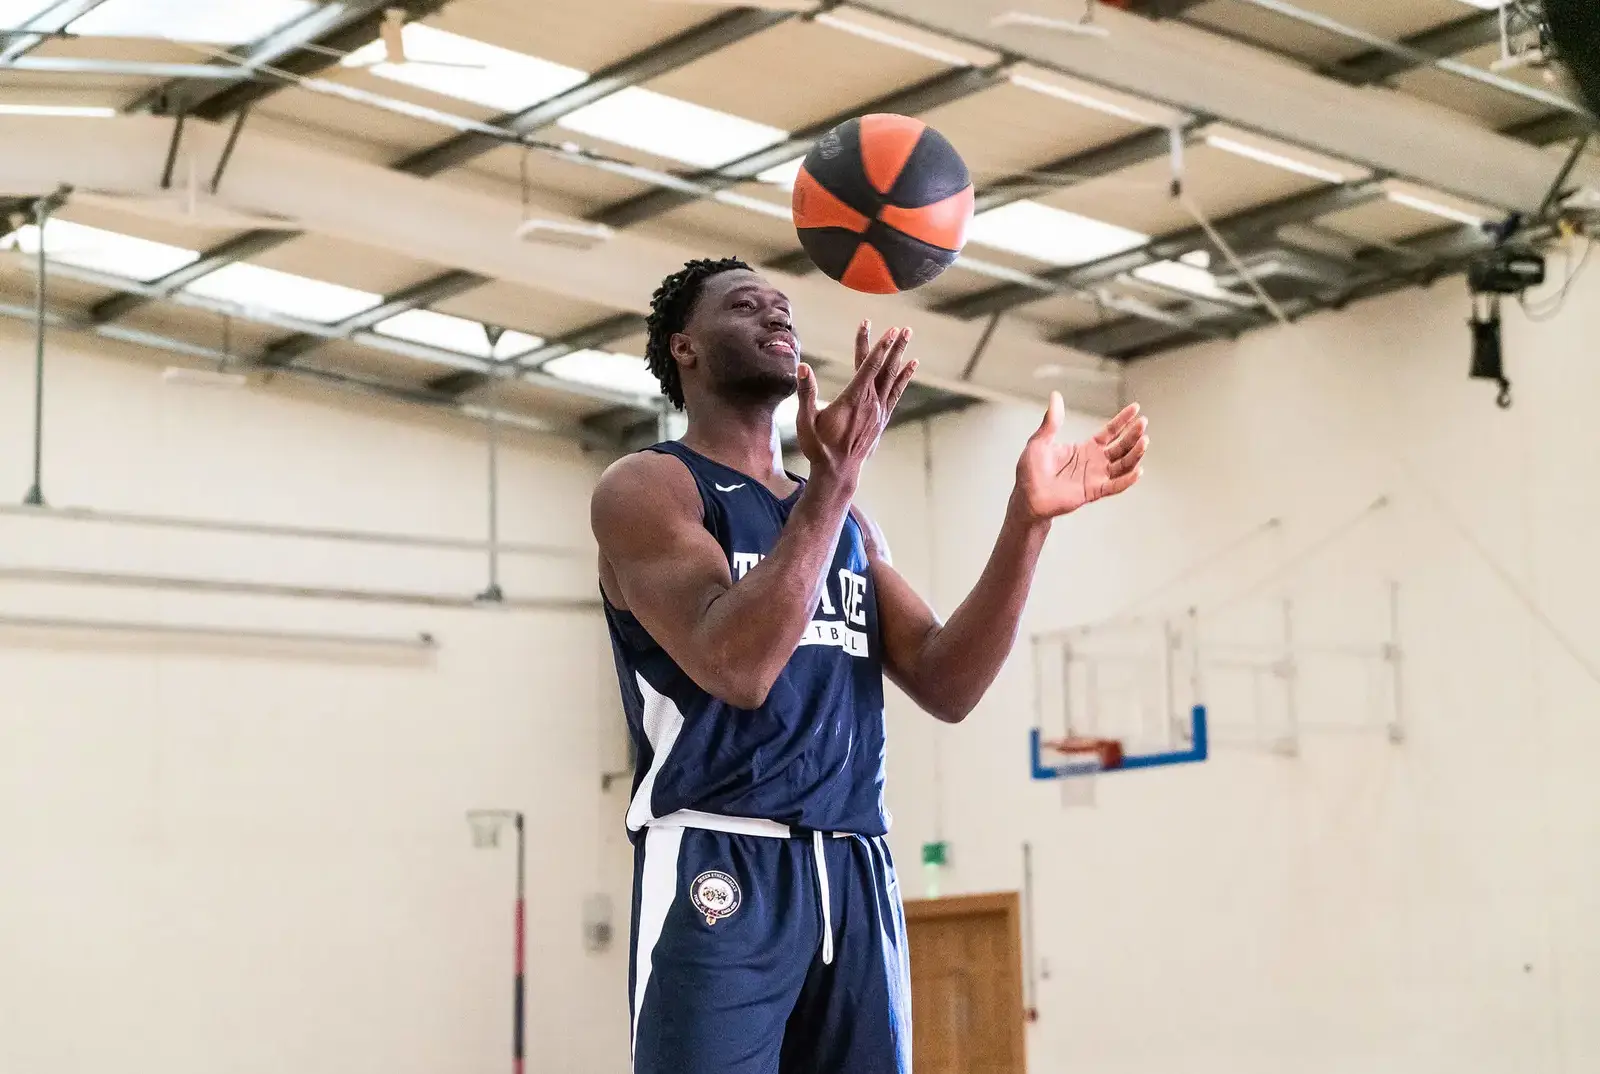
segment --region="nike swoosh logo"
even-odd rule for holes
[[[714,484],[717,491],[725,493],[735,491],[744,487],[744,483],[740,483],[732,486],[724,486],[720,484]]]

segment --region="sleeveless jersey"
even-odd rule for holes
[[[887,833],[889,818],[883,803],[885,730],[878,613],[862,535],[854,518],[847,516],[827,574],[822,596],[801,641],[761,707],[749,711],[725,703],[698,686],[630,613],[604,602],[626,720],[638,756],[626,827],[636,837],[650,821],[682,810],[778,822],[795,828],[873,836]],[[783,500],[751,478],[672,440],[645,449],[677,457],[693,477],[702,502],[704,524],[726,554],[734,584],[772,550],[802,490]]]

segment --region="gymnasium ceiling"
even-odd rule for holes
[[[641,363],[643,315],[654,283],[688,257],[736,254],[763,264],[796,300],[805,348],[827,383],[845,368],[857,318],[916,326],[924,375],[905,417],[988,398],[1037,398],[1058,387],[1079,410],[1104,414],[1119,404],[1122,363],[1200,340],[1224,338],[1456,272],[1488,242],[1474,222],[1537,211],[1592,119],[1538,70],[1492,70],[1500,54],[1500,15],[1475,0],[1133,0],[1085,8],[1083,0],[765,0],[758,7],[675,0],[255,0],[0,0],[0,130],[11,151],[0,161],[1,315],[31,318],[38,234],[26,221],[38,196],[70,185],[45,239],[52,323],[256,375],[287,376],[479,414],[490,400],[520,423],[610,447],[653,434],[660,405]],[[865,299],[808,270],[787,218],[787,177],[816,136],[840,120],[871,110],[918,114],[956,143],[975,175],[979,210],[965,255],[940,279],[910,296]],[[406,64],[383,63],[385,8],[403,8]],[[1593,182],[1596,164],[1583,156],[1574,178]],[[492,351],[483,324],[504,330]]]

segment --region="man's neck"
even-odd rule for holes
[[[794,488],[784,469],[780,441],[776,434],[771,409],[766,406],[747,406],[741,407],[697,407],[691,413],[688,428],[681,440],[685,445],[713,460],[760,481],[776,491]]]

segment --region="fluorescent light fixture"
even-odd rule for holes
[[[1161,261],[1134,270],[1132,274],[1135,278],[1168,288],[1208,298],[1232,298],[1232,294],[1218,284],[1210,272],[1190,264],[1174,261]]]
[[[1207,145],[1228,153],[1281,169],[1333,184],[1341,184],[1355,177],[1349,172],[1336,170],[1327,164],[1301,156],[1293,156],[1254,144],[1248,143],[1226,135],[1207,134],[1205,140]]]
[[[197,260],[200,256],[198,252],[58,219],[51,219],[47,224],[45,234],[45,251],[48,258],[66,264],[146,282],[160,278]],[[27,253],[38,253],[38,229],[36,225],[27,225],[17,231],[17,247]]]
[[[504,112],[512,112],[562,92],[587,80],[587,73],[552,62],[417,23],[407,24],[402,31],[408,57],[416,62],[398,65],[379,62],[386,56],[384,42],[375,40],[342,60],[344,66],[364,66],[373,75]],[[468,65],[464,67],[433,66],[446,63]]]
[[[256,0],[225,2],[214,0],[107,0],[70,23],[66,29],[72,33],[86,35],[133,36],[234,45],[253,42],[315,10],[319,6],[310,0]]]
[[[816,15],[813,22],[883,45],[954,67],[966,67],[991,64],[1000,58],[990,50],[969,45],[889,19],[846,7],[842,7]]]
[[[320,323],[335,323],[377,304],[381,296],[326,282],[245,263],[237,263],[226,266],[196,280],[183,290],[189,293],[234,304],[247,309],[253,308]]]
[[[0,103],[0,115],[13,116],[33,116],[67,118],[109,118],[118,115],[117,110],[110,107],[4,103]]]
[[[714,167],[786,139],[787,131],[632,86],[567,115],[558,122],[562,127],[658,156],[706,168]]]
[[[1179,259],[1183,264],[1202,269],[1210,269],[1212,262],[1212,256],[1208,250],[1198,249],[1182,255]]]
[[[1135,231],[1023,199],[977,215],[968,229],[968,240],[1061,266],[1082,264],[1135,248],[1149,242],[1149,237]]]
[[[1390,190],[1386,194],[1390,201],[1418,211],[1430,214],[1471,226],[1478,227],[1484,223],[1484,217],[1460,208],[1401,190]]]
[[[757,180],[792,190],[805,157],[798,157],[793,160],[767,169],[756,176]]]
[[[483,325],[476,321],[422,309],[400,313],[376,325],[373,330],[383,335],[458,353],[483,358],[501,358],[526,352],[540,346],[543,340],[517,331],[505,331],[492,355]]]
[[[1009,76],[1008,80],[1012,85],[1085,108],[1142,125],[1169,126],[1179,122],[1178,113],[1159,105],[1032,69],[1024,69]]]
[[[639,396],[656,397],[661,395],[659,382],[642,358],[600,350],[581,350],[553,359],[540,367],[540,371],[558,378],[595,387]]]

